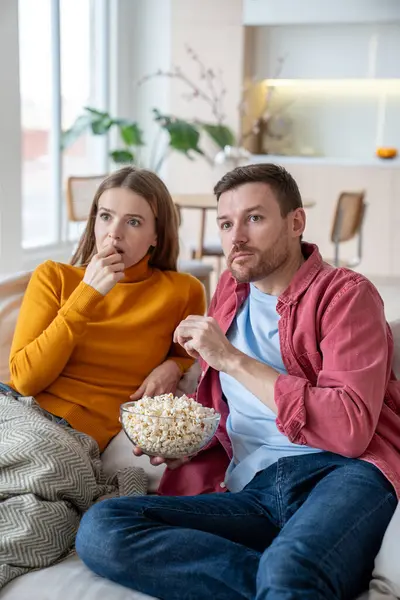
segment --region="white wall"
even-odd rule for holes
[[[21,181],[20,168],[21,164],[20,131],[20,107],[18,57],[18,2],[14,0],[0,0],[0,98],[1,102],[0,119],[0,273],[9,273],[21,268],[21,190]]]
[[[135,119],[143,129],[146,145],[142,152],[145,166],[149,166],[150,148],[157,134],[158,128],[152,118],[152,108],[156,107],[163,111],[168,111],[170,103],[170,80],[157,78],[138,87],[139,80],[144,76],[155,72],[159,69],[168,70],[171,65],[171,6],[169,0],[118,0],[115,5],[115,36],[113,44],[116,51],[112,61],[112,80],[118,83],[112,93],[112,111],[119,116]]]
[[[237,133],[239,129],[239,114],[238,110],[243,82],[244,29],[242,25],[242,0],[204,0],[200,3],[196,0],[171,0],[171,64],[180,66],[196,84],[203,85],[196,68],[185,50],[185,45],[189,44],[193,48],[205,65],[222,74],[223,83],[227,91],[224,101],[224,108],[226,116],[226,123]],[[191,164],[184,156],[173,155],[170,160],[167,175],[168,184],[175,193],[209,193],[216,182],[224,172],[224,169],[210,167],[204,160],[198,159]],[[170,110],[173,114],[191,119],[195,118],[215,123],[208,105],[200,99],[187,102],[182,95],[187,90],[179,81],[172,81],[171,86]],[[216,154],[217,148],[211,144],[208,149],[212,157]]]

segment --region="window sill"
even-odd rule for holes
[[[37,266],[48,259],[60,262],[69,263],[72,256],[73,250],[77,242],[64,242],[62,243],[40,247],[27,250],[23,250],[23,270],[32,270]]]

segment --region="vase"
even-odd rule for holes
[[[215,157],[214,162],[216,166],[224,166],[228,170],[234,169],[235,167],[242,166],[248,164],[251,156],[250,152],[243,147],[230,146],[226,145],[223,149],[219,151]]]

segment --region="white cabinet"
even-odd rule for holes
[[[333,1],[327,0],[244,0],[243,7],[243,21],[245,25],[279,25],[301,23],[384,23],[400,20],[400,4],[398,0],[337,0]]]
[[[282,27],[259,27],[254,31],[253,60],[253,75],[258,79],[274,78],[279,58],[285,58],[283,68],[280,74],[281,79],[348,79],[364,78],[369,75],[370,40],[374,33],[374,28],[370,26],[326,25],[321,26],[305,25],[299,26],[295,25]]]
[[[399,58],[400,54],[400,23],[395,23],[390,25],[380,26],[377,31],[376,69],[375,70],[374,76],[381,78],[385,78],[389,79],[396,78],[400,78],[400,62]]]
[[[400,23],[383,25],[357,24],[342,24],[266,26],[255,27],[251,33],[253,37],[252,54],[249,59],[255,79],[265,79],[274,78],[279,58],[285,57],[283,68],[280,74],[281,79],[331,79],[400,78]]]
[[[366,193],[367,210],[364,225],[363,261],[356,269],[368,276],[400,276],[400,238],[398,234],[400,223],[400,167],[391,167],[389,163],[375,163],[368,165],[324,163],[320,160],[264,156],[265,157],[254,157],[254,162],[274,162],[283,165],[296,179],[304,200],[313,200],[317,203],[313,208],[307,209],[307,225],[305,235],[307,241],[317,243],[323,256],[327,258],[333,258],[333,248],[330,240],[330,236],[335,206],[340,192],[364,189]],[[353,259],[356,253],[356,242],[351,241],[343,245],[341,252],[343,259]]]

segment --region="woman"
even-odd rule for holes
[[[202,284],[190,275],[176,272],[179,251],[177,217],[171,196],[162,181],[152,172],[131,167],[125,167],[107,177],[100,186],[94,198],[87,225],[70,265],[47,261],[35,270],[26,292],[18,319],[10,355],[11,386],[23,396],[34,396],[41,407],[73,428],[94,438],[102,451],[120,429],[119,406],[128,399],[175,391],[181,375],[193,362],[173,340],[173,331],[188,314],[203,314],[205,310],[205,297]]]
[[[99,454],[120,429],[119,408],[128,398],[174,391],[182,374],[193,362],[173,341],[174,329],[190,313],[204,314],[206,297],[201,283],[189,275],[175,272],[178,250],[177,217],[171,197],[161,180],[149,171],[126,167],[110,175],[100,186],[93,201],[86,229],[70,265],[48,261],[35,270],[26,291],[17,324],[10,355],[11,389],[0,385],[0,570],[0,589],[13,578],[33,568],[45,567],[66,556],[73,544],[81,515],[99,498],[109,493],[140,494],[146,493],[146,480],[143,471],[133,468],[108,480],[103,471]]]
[[[192,313],[204,314],[206,297],[201,283],[189,275],[175,272],[178,250],[177,217],[171,197],[161,180],[149,171],[126,167],[110,175],[100,186],[93,201],[86,229],[70,266],[49,261],[35,269],[24,297],[10,353],[11,390],[0,385],[0,589],[15,577],[31,569],[49,566],[66,555],[73,544],[81,515],[101,496],[118,493],[125,495],[146,493],[146,479],[143,472],[134,467],[108,479],[102,468],[100,453],[120,429],[119,408],[128,398],[174,391],[182,374],[193,362],[173,341],[174,330],[183,318]]]

